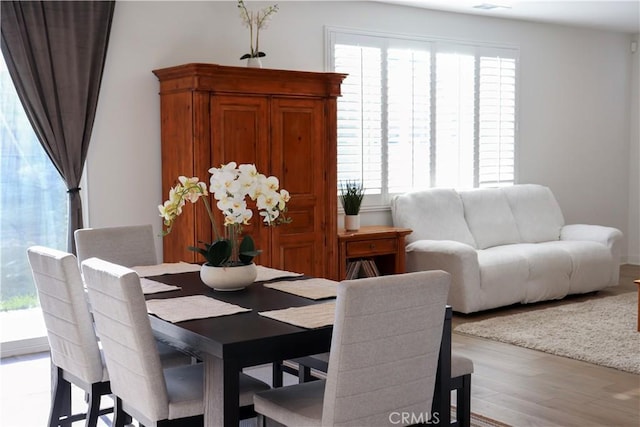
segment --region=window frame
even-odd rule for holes
[[[480,124],[479,117],[480,102],[479,77],[480,70],[479,59],[484,56],[501,56],[513,59],[515,70],[513,91],[514,95],[513,128],[513,185],[518,182],[519,110],[519,96],[520,46],[513,44],[488,42],[437,37],[412,34],[391,33],[325,25],[325,69],[330,72],[335,72],[334,53],[334,44],[359,44],[383,49],[382,56],[386,56],[386,50],[392,47],[407,47],[413,45],[422,49],[429,44],[432,59],[439,53],[450,51],[461,53],[473,54],[476,62],[474,88],[474,180],[473,187],[479,187],[478,178],[480,172],[478,168],[480,140],[478,129]],[[391,199],[396,193],[388,193],[388,172],[384,168],[381,172],[381,194],[366,194],[361,211],[376,211],[389,209]],[[435,134],[436,94],[434,91],[436,71],[434,66],[431,66],[431,83],[432,91],[430,95],[431,103],[431,150],[436,144]],[[388,126],[382,126],[382,154],[381,165],[385,166],[388,141],[387,136]],[[432,183],[435,173],[436,156],[430,156],[431,166],[430,170]],[[382,98],[382,117],[386,124],[386,100]],[[382,73],[387,73],[383,66]],[[383,86],[382,91],[387,91]]]

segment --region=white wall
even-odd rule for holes
[[[632,156],[638,157],[638,113],[637,64],[632,65],[629,47],[631,36],[617,33],[431,11],[371,2],[283,2],[267,30],[261,33],[260,48],[268,54],[263,60],[264,67],[324,72],[324,25],[339,26],[386,32],[404,33],[517,45],[520,49],[520,119],[518,163],[519,182],[545,184],[552,188],[569,222],[605,224],[637,233],[638,213],[637,161],[629,160]],[[241,25],[235,2],[183,2],[119,1],[116,6],[102,88],[87,165],[87,227],[152,223],[159,233],[161,225],[156,206],[167,196],[161,193],[160,134],[158,82],[150,70],[191,62],[204,62],[244,66],[238,58],[248,50],[248,30]],[[366,213],[362,223],[390,222],[389,212]],[[624,244],[629,247],[628,256],[638,258],[638,236]],[[249,8],[263,7],[266,3],[248,2]],[[158,238],[157,246],[160,254],[162,241]],[[631,208],[629,200],[635,198],[635,205]]]
[[[640,94],[640,46],[638,46],[640,35],[636,34],[633,40],[636,44],[636,52],[632,54],[631,69],[631,83],[630,124],[629,172],[629,224],[627,232],[629,242],[627,256],[627,261],[634,264],[640,264],[640,108],[639,104]]]

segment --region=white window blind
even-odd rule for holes
[[[336,57],[335,68],[341,70],[349,70],[350,78],[345,79],[341,88],[342,95],[338,100],[338,174],[339,180],[355,180],[362,181],[369,192],[379,194],[382,190],[382,125],[381,48],[339,44],[335,46]]]
[[[515,115],[516,60],[512,58],[481,56],[480,60],[479,75],[479,123],[478,183],[479,187],[513,185],[515,177],[515,132],[516,128]]]
[[[328,57],[331,70],[348,74],[342,86],[342,96],[338,100],[338,181],[361,179],[366,189],[365,205],[387,204],[390,195],[434,186],[462,188],[513,185],[515,177],[517,48],[479,45],[433,39],[398,37],[376,34],[367,34],[340,29],[327,29]]]
[[[431,180],[431,166],[429,161],[431,149],[431,113],[430,102],[431,84],[430,79],[431,55],[430,51],[406,49],[389,49],[387,59],[388,70],[387,79],[387,149],[388,193],[397,193],[409,191],[413,188],[429,187]]]

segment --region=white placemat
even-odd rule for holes
[[[179,262],[177,263],[164,263],[155,265],[141,266],[135,266],[131,268],[137,272],[140,277],[147,277],[168,274],[175,274],[189,272],[199,271],[202,265],[183,262]]]
[[[188,320],[222,316],[251,311],[251,309],[249,309],[221,301],[202,295],[196,295],[185,297],[147,300],[147,312],[173,323]]]
[[[302,273],[298,273],[281,270],[271,268],[259,265],[256,265],[257,273],[256,282],[272,280],[277,278],[294,277],[302,276]]]
[[[149,294],[179,290],[181,289],[181,287],[173,285],[166,284],[144,278],[140,278],[140,283],[144,294],[148,295]]]
[[[322,278],[311,278],[309,279],[265,283],[263,287],[274,289],[315,300],[326,298],[335,298],[337,295],[337,288],[338,282]]]
[[[334,324],[335,310],[335,301],[324,303],[298,307],[261,312],[258,313],[265,317],[291,324],[300,327],[311,329],[317,328]]]

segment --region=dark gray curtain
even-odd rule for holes
[[[89,145],[93,125],[115,3],[114,1],[2,1],[0,13],[1,47],[8,69],[29,119],[41,144],[66,183],[69,199],[68,250],[75,253],[74,230],[83,227],[82,208],[79,185]]]

